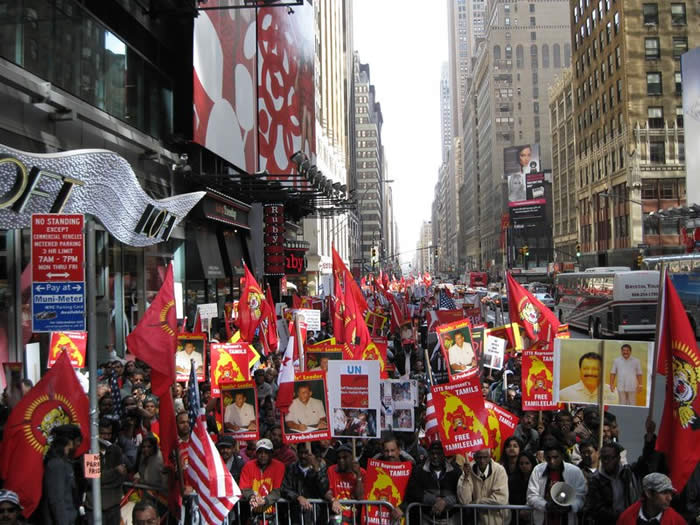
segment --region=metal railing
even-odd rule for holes
[[[511,519],[509,523],[517,525],[521,523],[534,523],[534,508],[526,505],[456,504],[441,514],[437,515],[432,512],[432,506],[420,503],[412,503],[407,506],[405,514],[407,525],[430,523],[466,523],[465,519],[471,514],[471,519],[470,523],[478,523],[479,515],[485,512],[491,513],[501,511],[509,511]],[[528,519],[521,519],[521,513],[525,513]],[[504,517],[503,524],[508,522],[506,512]],[[428,511],[424,512],[425,507]]]

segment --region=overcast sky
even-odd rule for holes
[[[381,105],[383,117],[382,139],[389,168],[387,178],[392,180],[396,219],[399,225],[401,260],[412,260],[423,220],[430,220],[430,211],[441,158],[440,101],[440,81],[441,63],[448,61],[446,0],[354,0],[354,44],[362,62],[370,65],[370,80],[376,89],[377,100]]]

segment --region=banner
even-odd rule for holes
[[[294,397],[288,411],[283,417],[282,431],[284,443],[294,443],[330,439],[330,432],[328,422],[328,404],[326,386],[326,375],[324,371],[294,373]]]
[[[524,411],[549,410],[557,410],[558,404],[553,401],[554,352],[535,350],[524,350],[522,357],[521,379],[522,397],[522,407]]]
[[[379,361],[349,360],[329,361],[328,366],[327,378],[329,411],[331,415],[331,431],[332,437],[350,437],[379,438],[380,434],[379,416],[381,407],[379,386],[380,382]]]
[[[412,462],[389,462],[376,459],[368,459],[366,474],[364,478],[365,500],[384,501],[391,504],[396,508],[403,502],[412,470]],[[386,507],[367,506],[364,515],[364,523],[381,525],[387,523],[392,523],[390,512]]]
[[[206,340],[206,334],[180,334],[178,338],[177,350],[175,354],[175,359],[176,381],[188,381],[191,367],[191,360],[193,360],[196,368],[197,382],[203,382],[205,378]]]
[[[448,366],[448,372],[450,381],[456,381],[467,375],[474,373],[477,369],[478,357],[475,353],[472,346],[471,324],[468,319],[464,319],[445,325],[438,326],[436,330],[444,358]]]
[[[251,379],[249,365],[249,344],[242,342],[236,343],[213,343],[210,345],[211,367],[210,375],[211,385],[211,393],[212,397],[218,397],[220,394],[220,384],[223,382],[236,382],[247,381]]]
[[[87,341],[87,332],[81,331],[69,331],[67,332],[52,332],[51,337],[47,368],[51,368],[62,353],[67,353],[71,364],[74,368],[83,368],[85,365],[85,360]]]
[[[463,310],[463,317],[469,320],[473,326],[480,324],[484,322],[482,317],[481,308],[480,306],[472,307],[467,307],[466,304]]]
[[[413,432],[415,427],[414,424],[414,409],[417,405],[417,380],[399,379],[391,380],[385,379],[380,383],[381,407],[380,425],[382,431],[407,432]]]
[[[342,360],[344,355],[344,345],[328,345],[317,349],[312,345],[308,345],[304,355],[305,361],[305,370],[310,371],[316,371],[320,370],[327,371],[328,367],[328,362],[331,360]]]
[[[499,462],[505,440],[512,436],[519,421],[517,416],[505,410],[498,405],[489,401],[484,402],[487,413],[487,420],[483,423],[487,426],[489,434],[489,447],[492,451],[492,456],[495,461]]]
[[[489,446],[489,430],[483,423],[488,417],[478,376],[476,374],[468,378],[455,382],[431,387],[431,391],[440,435],[446,455],[450,455],[483,449]]]
[[[219,385],[221,393],[221,411],[223,418],[224,433],[232,435],[238,441],[251,440],[256,442],[259,438],[259,410],[257,400],[257,389],[254,381],[233,382],[223,381]]]
[[[461,309],[447,310],[430,310],[426,311],[426,321],[428,325],[428,332],[435,332],[438,325],[451,323],[460,320],[464,318],[464,311]]]

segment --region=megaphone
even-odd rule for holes
[[[574,502],[576,494],[575,493],[575,489],[570,485],[564,482],[560,481],[554,484],[551,488],[550,493],[552,500],[559,505],[564,506],[570,505]]]

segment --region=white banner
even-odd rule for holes
[[[380,366],[378,361],[362,360],[331,360],[328,364],[327,378],[328,398],[332,437],[373,438],[379,438],[380,434]]]

